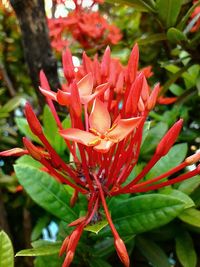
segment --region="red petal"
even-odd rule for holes
[[[158,96],[159,93],[161,88],[160,89],[160,84],[158,84],[160,83],[156,84],[147,101],[147,108],[148,110],[152,110],[154,107],[156,103]]]
[[[101,72],[102,76],[103,76],[107,77],[109,73],[110,63],[110,58],[111,60],[110,53],[110,49],[108,45],[105,51],[102,59],[101,68]]]
[[[39,87],[39,89],[44,96],[51,99],[52,100],[57,101],[56,94],[55,92],[51,91],[48,90],[43,88]]]
[[[98,145],[94,146],[94,149],[99,152],[104,153],[108,152],[110,148],[111,148],[114,143],[115,142],[108,141],[101,139],[101,141]]]
[[[128,64],[127,71],[128,79],[130,82],[131,83],[134,81],[137,73],[139,57],[139,51],[138,46],[136,43],[132,50],[129,61],[128,60]]]
[[[107,134],[107,136],[113,140],[113,142],[118,142],[122,140],[129,134],[137,127],[141,120],[140,116],[135,118],[125,119],[120,119],[118,122],[116,127]]]
[[[58,90],[57,95],[57,100],[60,105],[69,106],[71,101],[71,95],[70,93],[64,92],[60,90]]]
[[[73,79],[74,79],[75,75],[74,71],[74,67],[72,59],[72,56],[70,50],[67,48],[65,52],[62,57],[62,62],[63,66],[64,74],[67,80],[69,81]]]
[[[0,156],[21,156],[29,153],[27,152],[29,151],[19,148],[14,148],[12,149],[0,152]]]
[[[49,91],[51,91],[47,78],[43,70],[41,70],[40,73],[40,81],[41,87]]]
[[[94,142],[97,138],[97,136],[91,133],[84,131],[81,130],[76,128],[71,128],[69,129],[61,130],[59,131],[60,135],[64,138],[68,140],[77,142],[83,144],[87,146],[89,143]]]
[[[95,98],[100,95],[104,93],[109,87],[109,83],[104,84],[100,85],[99,85],[96,89],[95,93],[87,96],[80,96],[81,100],[82,105],[83,104],[87,104],[88,103]]]
[[[103,134],[109,129],[111,124],[111,120],[110,115],[104,103],[102,102],[97,98],[94,103],[93,106],[89,119],[90,128],[97,130],[98,132]]]
[[[83,96],[87,96],[92,94],[93,86],[93,77],[91,73],[89,73],[81,79],[77,84],[79,92],[80,97]]]

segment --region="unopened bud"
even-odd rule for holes
[[[14,148],[12,149],[0,152],[0,156],[6,156],[4,157],[9,156],[18,156],[16,157],[21,156],[29,153],[27,152],[29,151],[19,148]]]
[[[174,143],[175,143],[176,139],[177,139],[182,127],[183,123],[183,119],[181,119],[175,123],[169,130],[161,140],[157,147],[156,152],[157,155],[162,156],[166,155],[171,148]]]
[[[62,267],[69,267],[74,257],[74,251],[73,253],[70,249],[70,251],[68,251],[64,261],[62,265]]]
[[[157,101],[158,95],[160,91],[160,84],[156,84],[147,101],[147,108],[149,111],[153,109]]]
[[[59,256],[62,256],[63,254],[67,249],[69,241],[69,236],[67,236],[64,240],[61,247],[59,252]]]
[[[62,60],[63,67],[64,73],[65,76],[68,81],[69,82],[70,82],[75,78],[74,67],[72,59],[72,56],[70,50],[67,48],[65,52],[63,53]]]
[[[36,135],[37,135],[37,136],[42,134],[43,133],[41,125],[30,104],[27,102],[25,106],[25,115],[32,132]]]
[[[125,267],[129,267],[130,266],[130,262],[129,258],[124,242],[123,243],[122,239],[118,238],[116,239],[115,240],[115,247],[118,255],[120,259],[124,265]]]
[[[189,165],[190,165],[194,164],[200,160],[200,153],[196,153],[196,154],[190,156],[185,159],[185,162]]]
[[[39,150],[38,150],[36,146],[35,146],[25,137],[24,136],[23,141],[24,145],[27,149],[29,153],[32,157],[38,161],[41,161],[42,157],[42,155]]]

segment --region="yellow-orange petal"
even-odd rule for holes
[[[93,78],[92,73],[89,73],[81,79],[77,84],[79,92],[80,97],[83,96],[87,96],[92,94],[93,86]]]
[[[108,132],[107,136],[111,139],[114,141],[112,142],[118,142],[122,140],[136,128],[139,124],[142,118],[141,117],[137,117],[135,118],[125,119],[121,119],[117,122],[117,126],[113,128],[114,129],[109,132]]]
[[[60,130],[59,132],[61,136],[65,139],[83,144],[87,146],[92,146],[87,144],[95,141],[97,137],[97,136],[89,132],[84,131],[76,128],[68,128],[70,129]],[[94,144],[95,146],[95,143]]]
[[[89,119],[90,128],[92,128],[96,130],[100,133],[103,134],[109,129],[111,124],[111,120],[110,115],[104,103],[97,98],[96,98],[94,102],[93,106]]]
[[[114,143],[114,142],[107,140],[109,141],[101,139],[99,144],[94,146],[94,149],[99,152],[101,153],[105,153],[108,152]]]

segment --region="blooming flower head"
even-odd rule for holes
[[[110,48],[106,49],[101,61],[96,57],[92,61],[84,52],[80,69],[75,73],[70,51],[67,49],[63,56],[63,66],[66,82],[56,93],[51,90],[45,75],[41,70],[40,77],[41,83],[40,90],[45,97],[59,129],[59,134],[63,137],[75,164],[72,166],[58,155],[44,134],[42,127],[30,104],[26,103],[25,112],[28,123],[32,131],[40,140],[43,145],[42,149],[37,147],[27,138],[23,139],[25,149],[17,149],[1,152],[1,156],[29,154],[36,160],[42,163],[44,169],[61,183],[71,186],[74,190],[73,204],[78,194],[86,195],[88,202],[88,209],[85,216],[77,219],[69,225],[75,227],[71,234],[64,240],[60,250],[60,255],[66,254],[63,267],[69,266],[73,259],[78,242],[84,229],[93,219],[102,207],[114,237],[114,245],[118,255],[125,267],[130,266],[129,257],[124,243],[114,226],[106,202],[106,198],[121,194],[144,192],[161,188],[192,177],[200,172],[199,165],[193,170],[180,175],[176,174],[188,165],[196,163],[200,158],[200,154],[193,155],[174,168],[158,176],[146,181],[142,180],[149,171],[161,158],[167,154],[177,139],[183,124],[182,118],[174,124],[160,141],[151,159],[137,176],[131,181],[125,184],[126,180],[138,161],[142,139],[144,125],[149,113],[154,107],[159,97],[160,87],[157,83],[152,90],[145,79],[152,74],[150,69],[138,70],[139,52],[136,44],[132,51],[127,66],[122,66],[118,60],[110,58]],[[70,115],[71,121],[71,128],[64,129],[54,106],[54,102],[66,107]],[[173,179],[166,179],[173,174]]]
[[[74,40],[78,41],[84,49],[88,49],[94,47],[101,48],[109,44],[117,44],[121,39],[122,35],[119,29],[114,25],[110,25],[105,18],[101,16],[99,12],[94,12],[91,8],[95,3],[100,3],[103,1],[93,1],[93,2],[90,8],[86,9],[78,1],[74,1],[76,7],[75,10],[70,12],[67,17],[55,19],[55,18],[48,19],[48,23],[50,34],[52,46],[54,48],[58,51],[62,51],[68,44],[67,37],[70,33]]]

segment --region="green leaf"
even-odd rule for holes
[[[167,39],[167,38],[166,34],[162,33],[155,33],[157,34],[153,34],[143,37],[142,37],[136,40],[135,42],[138,43],[139,46],[142,46],[151,44],[162,41]]]
[[[4,231],[1,231],[0,234],[0,266],[3,267],[14,267],[14,253],[11,241],[8,236]]]
[[[179,217],[182,221],[188,224],[193,226],[200,227],[200,211],[194,208],[191,208],[187,209],[180,214]]]
[[[152,127],[148,132],[147,136],[141,148],[140,154],[141,153],[143,155],[148,155],[156,146],[161,138],[163,137],[166,132],[168,128],[167,124],[162,122],[159,123],[155,125],[157,126]]]
[[[187,153],[187,144],[185,143],[181,144],[178,144],[172,147],[168,153],[168,154],[161,158],[156,164],[149,172],[146,176],[146,178],[147,180],[157,176],[175,167],[179,164],[184,160]]]
[[[48,242],[48,244],[38,247],[34,247],[36,248],[22,250],[17,253],[16,256],[40,256],[49,255],[58,254],[59,251],[61,246],[61,242],[57,242],[53,243],[54,242]]]
[[[38,137],[34,135],[31,130],[26,119],[24,118],[15,118],[15,121],[20,132],[25,135],[25,136],[38,143],[41,144],[41,141],[37,138]]]
[[[48,256],[44,256],[36,257],[36,258],[34,262],[34,267],[45,267],[43,266],[53,267],[62,266],[63,262],[63,258],[59,257],[57,256],[59,255],[46,255]]]
[[[185,231],[182,231],[180,235],[177,236],[175,240],[176,242],[176,252],[178,259],[183,267],[196,267],[197,261],[197,257],[196,253],[194,249],[193,241],[189,233]]]
[[[43,113],[43,119],[44,133],[46,137],[47,137],[50,142],[54,142],[55,136],[57,133],[58,135],[58,131],[56,122],[48,106],[46,105],[45,105]]]
[[[22,156],[15,161],[16,164],[28,165],[36,168],[41,168],[42,166],[42,164],[34,159],[30,156],[29,155],[26,155]]]
[[[47,216],[42,216],[44,217],[40,217],[37,222],[35,226],[32,231],[31,235],[31,239],[32,241],[36,240],[41,236],[42,230],[46,227],[50,220],[51,219]]]
[[[123,4],[128,5],[134,8],[139,11],[150,12],[155,12],[155,8],[151,4],[147,3],[149,1],[143,0],[114,0],[116,1],[110,0],[105,0],[108,2],[113,4],[113,2]]]
[[[166,224],[172,220],[184,210],[185,204],[179,199],[173,197],[160,194],[147,194],[130,198],[116,205],[113,203],[112,207],[110,207],[113,221],[120,234],[124,236],[127,236],[148,231]]]
[[[158,13],[161,20],[163,21],[167,28],[174,26],[177,20],[177,18],[180,12],[183,1],[184,0],[175,0],[177,1],[171,0],[158,0],[156,1],[157,5]]]
[[[178,190],[172,189],[169,190],[171,191],[168,191],[167,195],[169,195],[173,197],[178,198],[185,203],[185,209],[190,208],[196,205],[194,203],[193,201],[189,196]]]
[[[10,100],[1,108],[1,112],[3,112],[8,113],[12,111],[20,105],[22,98],[23,97],[17,96],[15,97],[14,97]]]
[[[178,44],[182,42],[183,41],[187,41],[187,38],[185,34],[179,30],[175,28],[171,27],[173,28],[170,28],[167,32],[167,38],[171,43],[175,43]]]
[[[93,259],[89,260],[89,266],[92,267],[112,267],[110,264],[100,258],[95,258],[97,259]]]
[[[171,265],[167,256],[163,250],[154,242],[148,239],[138,236],[136,239],[136,245],[139,249],[141,253],[145,256],[148,261],[149,262],[155,267],[170,267]]]
[[[106,220],[101,220],[103,221],[99,221],[99,222],[92,225],[87,225],[84,229],[84,230],[92,232],[96,234],[100,233],[98,232],[100,231],[106,226],[108,225],[108,221]]]
[[[58,182],[51,176],[49,174],[39,170],[39,169],[25,165],[18,165],[20,164],[14,166],[15,171],[18,179],[20,183],[24,188],[32,199],[39,205],[54,215],[63,220],[69,223],[78,216],[71,208],[68,204],[70,203],[70,195],[66,191],[63,186],[63,185]]]
[[[195,176],[191,178],[180,183],[179,188],[178,186],[178,190],[182,191],[183,192],[188,195],[190,195],[200,184],[200,175],[196,175],[198,176]]]

